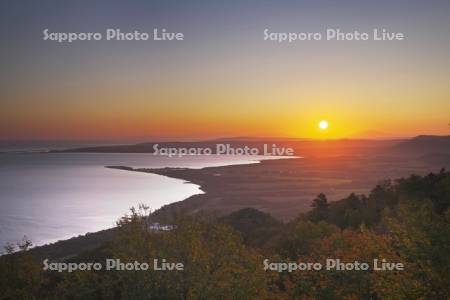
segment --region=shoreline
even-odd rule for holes
[[[215,179],[222,180],[221,175],[222,172],[229,172],[234,173],[234,170],[245,169],[245,170],[252,169],[257,166],[264,166],[276,162],[298,161],[305,158],[301,156],[296,156],[288,157],[285,156],[281,157],[273,157],[265,159],[260,159],[253,162],[234,164],[230,164],[218,166],[211,166],[200,168],[179,168],[175,167],[153,168],[137,168],[126,166],[104,166],[108,168],[126,171],[140,172],[158,175],[173,179],[181,180],[185,183],[196,185],[202,193],[192,195],[182,200],[167,204],[152,212],[152,217],[159,221],[163,220],[168,221],[171,215],[178,212],[189,213],[194,213],[203,211],[203,206],[207,206],[205,210],[216,215],[221,215],[233,211],[218,209],[214,208],[214,203],[207,203],[211,200],[214,200],[222,194],[226,194],[227,189],[222,187],[218,189],[215,183],[211,186],[210,183],[215,181]],[[252,205],[247,206],[244,202],[242,208],[252,207]],[[238,194],[239,190],[234,190]]]
[[[170,215],[180,212],[194,213],[202,211],[209,212],[220,216],[245,208],[254,208],[272,215],[279,220],[286,222],[311,209],[311,202],[319,193],[325,193],[330,203],[342,199],[353,193],[358,194],[366,194],[382,180],[398,178],[412,174],[424,174],[434,169],[434,165],[426,161],[419,161],[415,158],[403,157],[402,161],[386,153],[378,153],[374,155],[357,155],[350,153],[346,155],[330,156],[283,157],[261,160],[254,164],[240,164],[210,167],[205,167],[200,169],[182,168],[133,168],[125,166],[109,166],[124,170],[155,174],[182,180],[188,183],[197,185],[204,193],[191,196],[183,200],[166,205],[155,211],[155,217],[163,219],[170,219]]]
[[[196,201],[199,195],[205,195],[207,198],[207,190],[204,185],[204,182],[200,182],[196,181],[192,178],[187,178],[175,175],[177,171],[205,171],[208,169],[219,169],[232,167],[249,166],[261,164],[267,161],[274,161],[298,159],[302,159],[305,157],[299,156],[283,156],[279,157],[273,157],[245,162],[234,164],[229,164],[217,166],[210,166],[199,168],[170,167],[158,168],[137,168],[119,165],[117,166],[105,166],[105,168],[127,171],[147,173],[165,177],[168,178],[182,181],[186,184],[196,185],[201,192],[190,196],[181,200],[164,205],[152,212],[153,217],[160,218],[158,215],[169,207],[176,206],[183,206],[183,202]]]
[[[250,160],[247,162],[234,163],[230,164],[215,166],[208,166],[199,168],[179,167],[150,168],[132,167],[121,165],[117,165],[105,166],[105,168],[112,169],[127,171],[148,173],[157,175],[173,179],[181,180],[185,183],[196,185],[203,191],[202,187],[200,184],[193,182],[189,179],[179,178],[172,175],[162,173],[163,170],[174,170],[172,171],[181,170],[202,170],[210,168],[220,168],[236,166],[244,166],[263,163],[265,161],[279,160],[296,159],[302,159],[305,157],[299,156],[286,157],[282,157],[254,160]],[[191,196],[187,198],[180,201],[183,201],[191,197]],[[170,203],[166,205],[170,205]]]
[[[197,169],[189,168],[176,168],[172,167],[156,168],[136,168],[125,166],[103,166],[106,168],[129,171],[148,173],[168,178],[182,181],[182,183],[186,183],[194,185],[198,188],[199,192],[181,200],[166,204],[155,210],[151,213],[161,214],[161,211],[165,211],[169,207],[175,206],[177,207],[186,203],[190,203],[197,200],[198,196],[205,195],[207,192],[203,185],[198,182],[184,178],[171,176],[167,174],[163,174],[164,170],[202,170],[212,168],[223,168],[241,166],[254,166],[262,163],[265,161],[271,161],[292,159],[290,157],[286,158],[280,157],[282,158],[273,158],[254,160],[237,164],[229,164],[218,166],[208,166]],[[93,249],[101,243],[107,241],[112,238],[115,227],[108,227],[97,231],[81,233],[80,234],[63,239],[59,239],[49,243],[34,245],[31,249],[35,255],[43,257],[51,253],[50,256],[60,257],[61,256],[58,252],[59,245],[73,245],[68,248],[77,248],[77,245],[85,243],[89,244],[89,249]],[[64,253],[64,258],[67,258],[71,256],[70,254]],[[161,218],[161,216],[157,216],[157,218]]]
[[[143,198],[139,201],[143,203],[150,201],[149,205],[152,206],[152,212],[156,211],[163,207],[184,201],[192,197],[205,193],[201,185],[182,178],[176,178],[163,175],[164,181],[171,180],[175,181],[176,186],[180,186],[187,183],[193,188],[182,188],[183,190],[187,189],[192,190],[192,193],[185,194],[175,198],[171,196],[170,190],[155,195],[158,198]],[[254,157],[248,157],[247,159],[237,158],[238,162],[234,160],[224,161],[218,158],[217,163],[212,159],[201,159],[197,161],[192,161],[187,158],[185,159],[192,162],[183,163],[186,160],[178,160],[173,163],[163,163],[155,165],[155,170],[165,165],[169,166],[174,164],[187,165],[189,169],[191,164],[193,168],[200,168],[215,167],[215,164],[222,163],[220,167],[224,166],[241,165],[251,165],[260,163],[265,158],[261,159]],[[115,221],[128,212],[130,207],[135,206],[136,208],[139,202],[125,207],[127,208],[113,219],[108,226],[103,227],[99,227],[93,230],[79,231],[72,234],[69,230],[64,236],[61,235],[52,239],[42,240],[31,234],[31,237],[34,244],[33,248],[37,247],[41,247],[76,238],[79,236],[85,236],[96,232],[113,228]],[[122,188],[124,194],[133,195],[133,184],[127,188],[128,185]],[[36,159],[41,160],[41,155],[47,155],[47,153],[26,153],[34,156]],[[11,240],[14,244],[24,235],[30,236],[29,232],[21,235],[19,234],[17,239]],[[16,152],[7,154],[18,157],[23,154]],[[105,169],[105,165],[99,165],[98,168],[105,170],[103,173],[110,172]],[[73,153],[76,155],[90,155],[90,153]],[[159,187],[157,186],[152,187],[152,183],[146,187],[151,189]],[[51,153],[48,155],[58,155],[67,153]],[[154,176],[162,176],[156,172],[152,172]],[[132,170],[132,167],[125,167],[121,168]],[[148,178],[146,175],[142,174],[142,178]],[[116,153],[119,155],[126,155],[128,154]],[[129,177],[129,175],[125,174],[121,176]],[[103,155],[102,153],[92,153],[94,154]],[[120,162],[122,159],[115,159],[115,160]],[[124,163],[129,163],[126,159]],[[162,167],[166,169],[171,167]],[[137,166],[133,168],[139,169]]]
[[[271,215],[280,221],[287,222],[310,210],[312,200],[320,193],[324,193],[330,203],[348,197],[351,193],[367,195],[381,180],[401,178],[413,174],[423,175],[432,172],[436,172],[447,165],[432,163],[412,157],[402,157],[402,159],[381,153],[374,155],[356,155],[352,153],[348,155],[332,156],[308,156],[294,159],[288,158],[267,159],[248,164],[234,164],[222,166],[204,167],[199,169],[185,168],[136,168],[124,166],[105,166],[129,171],[148,173],[181,180],[187,183],[197,185],[203,193],[193,195],[182,200],[165,205],[152,213],[152,221],[169,224],[178,214],[204,212],[220,217],[244,208],[253,208]],[[115,228],[105,229],[104,233],[96,232],[51,244],[34,248],[37,254],[58,257],[69,255],[76,250],[59,253],[60,245],[75,245],[86,244],[86,247],[93,247],[110,238]],[[77,246],[62,248],[71,249]]]

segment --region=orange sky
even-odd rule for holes
[[[219,7],[211,3],[207,17],[198,10],[176,10],[172,7],[153,8],[130,17],[120,13],[124,8],[111,6],[111,14],[98,19],[100,7],[87,11],[80,23],[79,10],[60,7],[59,15],[51,14],[41,6],[26,11],[11,4],[9,13],[1,18],[12,26],[2,26],[0,33],[13,36],[0,52],[4,63],[0,73],[1,106],[0,115],[0,139],[19,138],[42,139],[108,139],[170,137],[196,138],[234,136],[274,136],[312,138],[364,137],[368,138],[413,136],[420,134],[449,134],[450,110],[450,49],[448,3],[441,2],[432,6],[414,1],[409,2],[410,9],[389,4],[389,14],[381,3],[331,9],[317,4],[291,3],[284,5],[247,6],[233,2]],[[185,32],[187,40],[179,43],[97,42],[75,43],[68,45],[41,41],[39,28],[82,30],[101,30],[112,24],[150,29],[161,25]],[[270,27],[279,30],[322,30],[327,23],[349,29],[367,30],[379,25],[407,34],[406,41],[387,42],[307,42],[284,44],[263,41],[263,28]],[[320,131],[316,125],[322,118],[330,122],[328,130]],[[16,24],[15,15],[21,15],[26,22]]]

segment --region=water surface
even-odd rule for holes
[[[122,216],[132,207],[143,203],[155,210],[166,204],[182,200],[190,196],[201,192],[198,186],[175,179],[152,174],[104,168],[108,165],[119,165],[154,168],[167,167],[181,167],[198,168],[233,164],[254,163],[261,159],[270,157],[188,156],[180,158],[161,157],[150,154],[58,153],[28,154],[8,153],[0,155],[0,246],[19,240],[25,235],[36,245],[40,245],[71,237],[112,227],[118,218]]]

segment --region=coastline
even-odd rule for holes
[[[295,157],[261,160],[254,164],[241,164],[202,168],[198,169],[184,168],[133,168],[125,166],[109,166],[115,168],[130,171],[156,174],[185,181],[198,186],[204,193],[191,196],[181,201],[171,203],[162,207],[154,212],[154,217],[160,220],[170,221],[171,216],[178,212],[189,213],[194,213],[202,211],[220,216],[225,215],[237,210],[250,207],[269,213],[279,220],[286,222],[311,209],[311,202],[319,193],[325,193],[330,201],[336,201],[346,197],[351,193],[360,194],[367,194],[380,180],[399,178],[413,173],[422,174],[429,172],[431,166],[428,162],[405,158],[399,160],[389,155],[378,154],[374,155],[351,155]]]
[[[252,207],[262,211],[270,212],[283,221],[288,221],[294,217],[299,213],[309,210],[309,199],[306,200],[299,208],[292,210],[288,216],[278,214],[274,213],[273,204],[265,204],[261,206],[257,203],[265,203],[259,196],[249,201],[242,201],[242,196],[248,195],[252,190],[261,192],[261,188],[253,189],[251,184],[245,183],[239,188],[233,188],[232,186],[250,173],[260,173],[259,167],[264,170],[274,167],[276,168],[288,165],[287,161],[299,161],[305,158],[300,156],[294,157],[281,157],[257,160],[252,163],[243,163],[209,167],[205,167],[197,169],[191,168],[175,168],[171,167],[159,168],[135,168],[127,166],[107,166],[105,167],[121,170],[154,174],[174,179],[178,179],[190,184],[196,185],[202,193],[192,195],[182,200],[170,203],[153,212],[152,217],[156,220],[166,222],[170,222],[173,216],[182,213],[196,213],[202,211],[210,213],[217,216],[221,216],[243,208]],[[285,197],[289,202],[296,192],[297,188],[293,187],[287,189]],[[267,180],[261,178],[254,178],[257,185],[267,185]],[[276,185],[283,185],[283,180],[278,183],[279,178],[275,178],[271,176],[270,180]]]
[[[304,159],[300,156],[282,156],[278,157],[269,157],[265,159],[251,160],[234,164],[233,163],[219,166],[211,166],[199,168],[166,167],[162,168],[135,168],[127,166],[105,166],[105,168],[127,171],[148,173],[182,181],[187,184],[196,185],[201,192],[190,196],[182,200],[173,202],[165,205],[152,212],[152,217],[158,220],[162,220],[169,221],[170,217],[167,217],[167,210],[171,210],[173,207],[177,211],[181,211],[189,213],[196,212],[198,207],[209,197],[208,193],[208,189],[204,181],[199,181],[192,177],[178,174],[179,171],[183,172],[184,171],[203,171],[208,172],[209,169],[214,170],[220,170],[225,168],[251,166],[261,164],[267,161],[292,160],[293,159]],[[213,209],[212,212],[221,214]]]
[[[222,166],[240,164],[256,164],[260,162],[259,158],[255,157],[223,159],[210,158],[198,159],[167,159],[162,160],[150,154],[132,154],[114,153],[109,154],[97,153],[26,153],[9,153],[1,159],[8,161],[12,168],[23,170],[23,163],[27,168],[28,180],[36,180],[35,176],[44,179],[29,187],[30,191],[48,183],[62,189],[67,185],[79,184],[84,185],[86,181],[82,178],[84,173],[91,174],[92,178],[88,180],[88,189],[80,188],[76,191],[87,191],[72,195],[67,203],[71,205],[78,205],[85,208],[85,213],[76,215],[62,221],[52,217],[51,212],[43,212],[37,215],[52,221],[47,222],[39,221],[39,226],[35,226],[28,229],[23,225],[20,231],[11,230],[9,234],[4,236],[5,246],[8,242],[14,244],[24,236],[30,238],[35,248],[56,243],[74,238],[113,228],[116,221],[130,210],[132,206],[137,207],[139,203],[145,203],[155,210],[167,205],[183,201],[194,195],[204,193],[198,184],[184,184],[189,182],[183,179],[172,178],[167,176],[159,177],[159,174],[126,174],[105,168],[106,164],[124,163],[135,167],[148,165],[153,168],[161,168],[173,166],[178,166],[192,168],[199,168],[218,165]],[[98,216],[102,217],[101,221],[104,226],[88,228],[94,219],[95,215],[91,210],[98,207],[103,208],[122,203],[120,213],[116,209],[114,214],[109,213],[113,209],[102,210]],[[124,202],[113,202],[109,196],[99,197],[95,192],[100,188],[105,195],[112,189],[116,195],[112,195],[114,201],[122,197]],[[111,177],[118,180],[111,188],[102,184]],[[35,165],[44,166],[50,170],[50,176],[44,176],[47,169],[35,169]],[[45,196],[39,195],[43,200],[54,199],[51,193]],[[89,215],[89,224],[79,220]],[[104,225],[106,214],[113,217]],[[54,174],[66,175],[51,179]],[[92,166],[96,168],[96,174],[89,169]],[[93,195],[97,199],[93,202],[85,199],[91,199]],[[59,205],[64,205],[63,201],[56,200]],[[83,168],[71,168],[73,164]],[[81,205],[74,200],[81,199]],[[81,181],[77,180],[70,177],[78,177]],[[57,233],[53,228],[59,228]],[[79,226],[83,230],[76,230]],[[144,195],[143,188],[147,191]],[[48,232],[47,227],[52,227]],[[4,172],[3,176],[9,176]]]
[[[442,165],[432,164],[426,160],[419,160],[415,157],[401,159],[379,153],[375,155],[308,156],[299,158],[261,160],[250,164],[238,164],[215,167],[205,167],[200,169],[184,168],[135,168],[124,166],[108,166],[127,171],[150,173],[177,179],[198,186],[203,193],[194,195],[179,201],[163,206],[151,215],[156,222],[170,223],[171,219],[180,213],[194,213],[203,211],[219,217],[244,208],[253,208],[269,213],[278,220],[285,222],[292,220],[300,214],[311,209],[311,201],[320,193],[325,193],[330,202],[339,200],[351,194],[366,194],[382,180],[399,178],[413,174],[427,174],[431,171],[439,171]],[[82,250],[91,249],[112,238],[115,228],[111,228],[47,245],[33,248],[33,252],[39,257],[51,257],[55,258],[66,257]]]
[[[72,236],[65,239],[60,239],[50,243],[37,245],[31,248],[33,255],[41,258],[48,257],[60,260],[66,259],[71,257],[82,250],[91,250],[99,246],[105,242],[111,241],[114,235],[115,227],[109,227],[98,231],[82,233],[76,236]],[[237,164],[233,164],[222,165],[218,167],[204,167],[199,169],[187,168],[169,168],[171,167],[149,169],[143,168],[135,168],[124,166],[105,166],[105,168],[138,172],[149,173],[167,178],[179,180],[183,183],[191,184],[197,187],[200,192],[183,199],[164,205],[153,212],[158,215],[157,218],[160,219],[169,207],[176,207],[185,206],[192,207],[193,203],[197,203],[199,198],[206,193],[202,184],[194,181],[179,177],[170,176],[157,171],[166,169],[179,170],[200,170],[210,168],[235,167],[238,166],[251,166],[256,165],[268,160],[272,160],[291,159],[290,158],[274,158],[248,161]]]

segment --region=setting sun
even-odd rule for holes
[[[328,127],[328,122],[325,120],[321,120],[318,125],[321,130],[326,130]]]

